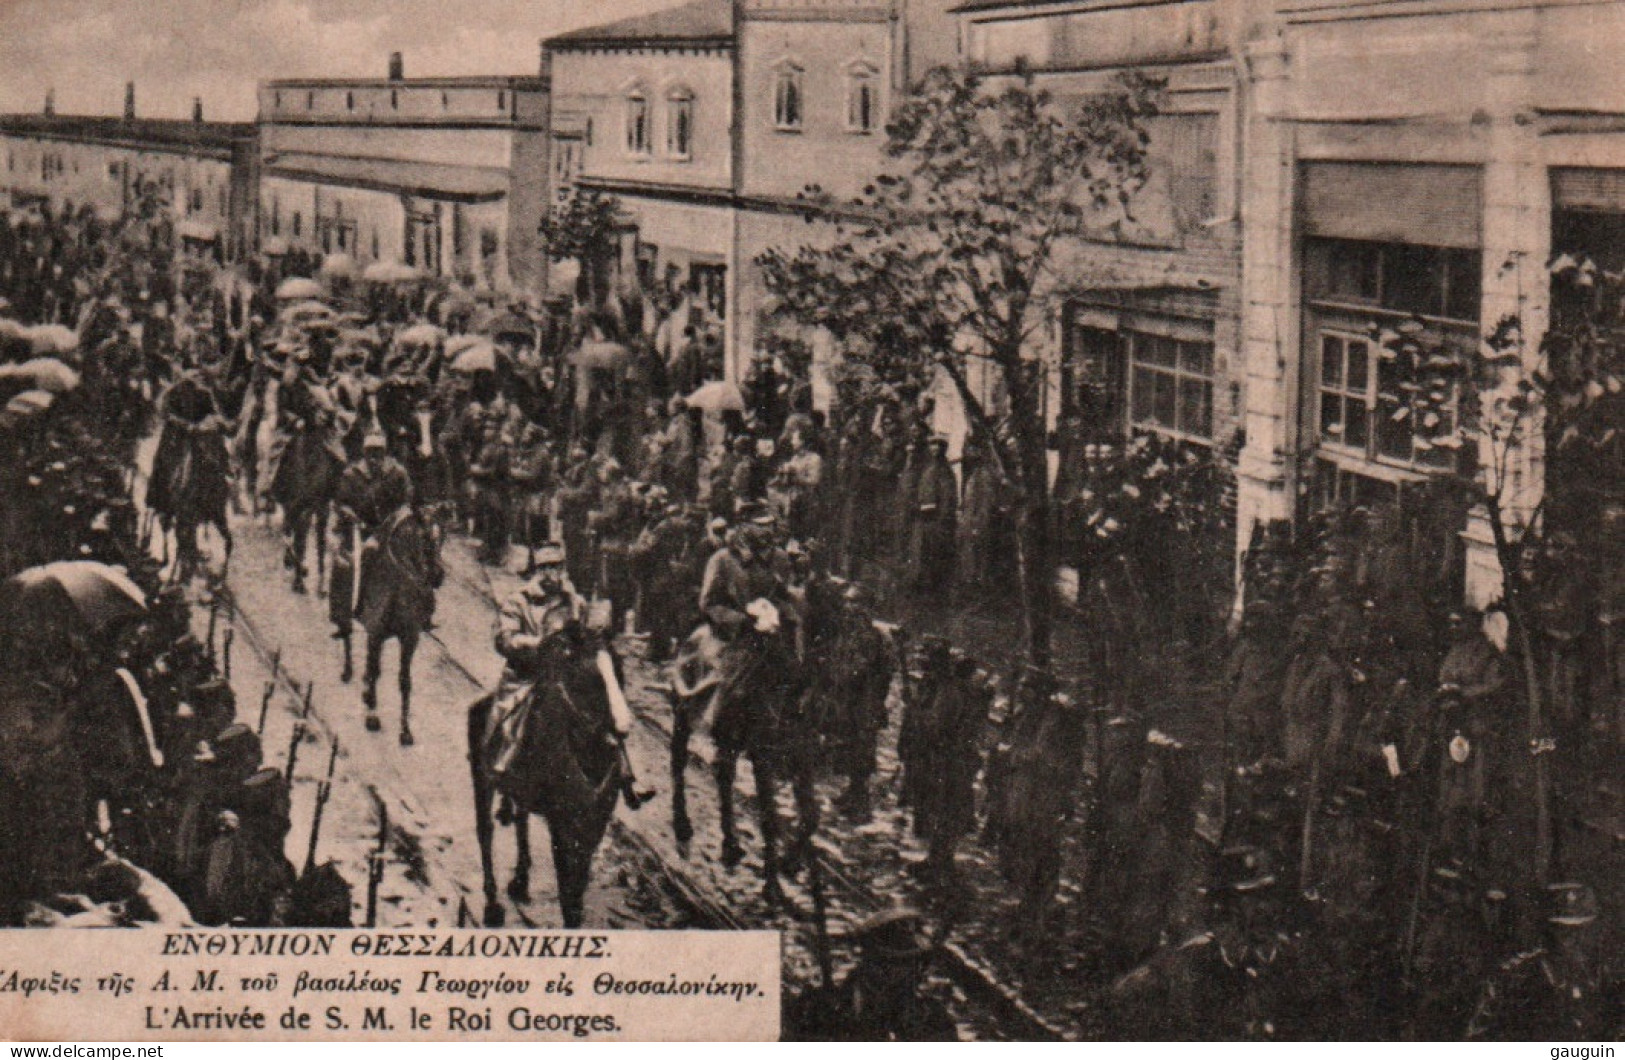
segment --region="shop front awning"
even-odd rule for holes
[[[497,201],[507,196],[509,177],[506,169],[286,152],[276,155],[268,167],[268,173],[277,177],[320,184],[363,189],[457,203],[476,203]]]

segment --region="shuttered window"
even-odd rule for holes
[[[1558,209],[1584,210],[1625,214],[1625,169],[1558,168],[1551,171],[1553,206]]]
[[[1301,223],[1305,235],[1450,248],[1475,249],[1481,246],[1482,197],[1480,168],[1469,166],[1314,162],[1301,165]]]

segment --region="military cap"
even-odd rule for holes
[[[1599,910],[1599,904],[1594,890],[1586,884],[1577,882],[1560,882],[1547,886],[1548,922],[1560,926],[1575,927],[1587,925],[1596,920]]]
[[[1251,894],[1272,888],[1278,881],[1274,871],[1274,857],[1266,848],[1250,845],[1239,845],[1225,848],[1219,852],[1212,885],[1202,889],[1204,893],[1216,893]]]
[[[248,815],[261,815],[287,820],[290,812],[288,785],[281,772],[270,767],[257,770],[240,785],[236,802],[239,812]]]
[[[925,956],[934,948],[926,930],[926,920],[922,913],[905,906],[898,906],[873,916],[853,929],[847,937],[858,944],[864,956],[871,959],[890,960],[909,960]]]
[[[385,438],[381,433],[374,431],[369,431],[364,439],[362,447],[364,451],[369,450],[383,450],[387,449],[387,443]]]
[[[566,561],[564,547],[560,544],[553,541],[543,545],[536,550],[531,560],[528,573],[547,567],[553,567],[562,566]]]

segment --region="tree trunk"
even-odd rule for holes
[[[1018,379],[1024,367],[1017,344],[1005,364],[1014,364],[1018,370],[1005,372],[1009,385],[1011,420],[1015,429],[1023,500],[1018,550],[1023,607],[1030,663],[1046,669],[1052,664],[1053,612],[1055,561],[1048,476],[1047,429],[1041,404],[1036,399],[1035,389],[1043,385],[1042,376],[1035,372],[1030,379]]]
[[[1503,579],[1503,596],[1526,684],[1528,745],[1533,757],[1533,778],[1536,820],[1534,876],[1537,884],[1545,885],[1549,874],[1553,840],[1552,833],[1547,755],[1535,750],[1537,742],[1546,736],[1539,671],[1527,615],[1517,580],[1521,559],[1508,538],[1498,496],[1490,495],[1485,503]]]

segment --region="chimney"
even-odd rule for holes
[[[131,81],[126,83],[125,90],[124,112],[123,114],[124,120],[134,120],[136,115],[135,108],[135,83]]]
[[[391,52],[389,59],[389,65],[388,80],[393,81],[404,81],[404,73],[403,54],[399,52]]]
[[[55,115],[55,101],[54,88],[49,88],[45,96],[43,114],[48,117]]]
[[[201,97],[194,97],[193,103],[192,120],[196,123],[202,123],[204,119],[203,103]]]

